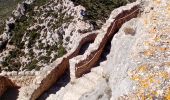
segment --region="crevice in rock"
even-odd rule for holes
[[[8,42],[8,40],[4,41],[3,40],[0,44],[0,53],[5,49]]]

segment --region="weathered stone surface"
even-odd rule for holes
[[[111,91],[109,87],[107,87],[107,81],[106,83],[107,78],[103,78],[103,81],[106,81],[100,84],[97,86],[95,84],[95,87],[93,86],[93,88],[87,90],[82,88],[83,87],[79,87],[78,83],[82,81],[80,80],[84,80],[84,83],[85,83],[85,79],[88,77],[90,81],[86,81],[86,84],[84,84],[83,83],[84,88],[88,88],[89,87],[85,85],[89,84],[90,86],[90,84],[93,85],[93,82],[96,83],[100,83],[101,80],[94,79],[97,78],[96,73],[98,73],[99,73],[101,74],[97,76],[104,77],[106,76],[104,75],[102,71],[101,73],[100,71],[101,68],[99,67],[99,69],[95,70],[97,71],[93,70],[88,74],[83,76],[79,79],[76,79],[72,80],[72,82],[65,86],[67,87],[63,88],[58,92],[54,95],[49,95],[51,96],[47,99],[51,100],[55,98],[55,100],[61,100],[59,99],[66,100],[77,100],[81,98],[81,95],[83,96],[84,93],[85,96],[86,97],[82,97],[82,99],[94,98],[95,99],[99,98],[108,99],[112,96],[109,95],[111,95]],[[82,59],[80,58],[84,56],[77,56],[77,57],[70,60],[71,71],[74,71],[70,73],[72,74],[71,75],[76,73],[75,71],[76,67],[75,69],[74,64],[73,62],[76,62],[77,63],[79,59]],[[100,42],[97,41],[102,41],[102,39],[100,38],[96,38],[97,43],[96,47],[98,47],[100,43]],[[101,89],[100,91],[98,87],[97,89],[96,87],[100,86],[102,84],[105,86],[101,88],[100,89]],[[87,91],[89,94],[89,98],[88,96],[87,98],[85,94]],[[95,94],[99,94],[97,95],[92,96],[90,95],[94,93]],[[79,88],[79,92],[75,92],[78,90]],[[86,92],[83,92],[84,91],[86,90]],[[106,25],[103,26],[106,27]],[[98,34],[99,36],[101,35],[99,34]],[[85,55],[84,55],[85,57],[87,56]],[[98,91],[98,93],[95,92]],[[113,19],[112,21],[114,21]],[[98,30],[97,32],[99,32]],[[105,65],[104,63],[103,65]],[[97,91],[94,91],[95,90]],[[70,91],[72,92],[69,92]]]
[[[147,0],[143,2],[143,6],[142,4],[144,10],[141,15],[137,18],[131,20],[123,25],[119,32],[113,37],[112,44],[111,53],[109,57],[106,69],[105,68],[106,73],[109,77],[109,82],[112,92],[112,96],[111,100],[119,99],[124,100],[124,99],[128,100],[144,99],[169,99],[169,84],[170,74],[168,70],[169,66],[168,62],[170,61],[169,50],[169,36],[169,22],[169,11],[168,7],[170,2],[167,0]],[[129,27],[135,30],[135,35],[127,34],[124,29]]]
[[[116,19],[117,16],[114,15],[105,23],[100,31],[96,31],[91,33],[82,34],[80,38],[76,38],[79,39],[74,43],[73,47],[68,54],[67,54],[63,57],[56,60],[53,64],[42,69],[38,72],[37,71],[32,74],[32,72],[23,71],[18,73],[19,76],[14,77],[13,74],[13,72],[5,72],[8,74],[6,74],[12,82],[21,87],[19,90],[20,90],[18,100],[33,100],[37,99],[40,95],[52,85],[56,82],[56,81],[65,71],[69,66],[69,60],[74,57],[78,54],[81,47],[84,44],[91,41],[93,41],[95,42],[88,48],[92,48],[86,52],[89,56],[91,52],[94,51],[98,50],[97,48],[101,49],[99,48],[102,46],[104,46],[107,41],[106,41],[108,38],[108,36],[106,36],[107,38],[104,36],[109,34],[106,32],[109,30],[108,28],[111,27],[113,27],[109,25],[116,20],[112,19],[113,16],[115,16],[115,19]],[[129,12],[128,10],[136,6],[136,4],[131,4],[133,5],[128,5],[129,7],[127,11],[128,12]],[[102,48],[99,53],[100,53],[99,56],[95,57],[98,59],[90,63],[93,63],[98,60],[100,55],[102,51]],[[118,15],[122,13],[126,12],[126,10],[120,10],[120,13],[116,14]],[[79,99],[81,95],[77,96],[79,97],[72,97],[75,98]],[[96,78],[92,75],[88,77],[93,77],[94,79]],[[103,34],[96,34],[100,32]],[[67,98],[66,94],[65,96],[65,100]],[[95,65],[93,64],[89,66],[92,67],[90,66]],[[101,43],[104,42],[104,45]],[[126,19],[128,20],[130,17]],[[117,27],[118,26],[113,26],[115,27]],[[103,75],[99,76],[102,77],[102,76]],[[124,8],[119,8],[122,9]],[[123,20],[122,22],[124,22]],[[114,31],[116,31],[115,29]],[[96,37],[97,35],[97,39]],[[93,40],[97,40],[95,41]],[[97,80],[96,81],[97,83]]]
[[[169,35],[166,33],[169,33],[169,11],[168,6],[169,8],[169,0],[145,0],[142,5],[144,12],[137,18],[135,18],[127,22],[121,27],[119,31],[114,37],[112,41],[112,45],[111,52],[108,57],[107,63],[104,69],[105,79],[108,81],[104,82],[100,81],[98,86],[90,92],[84,94],[81,98],[83,100],[95,99],[112,100],[120,100],[155,99],[169,99],[170,90],[169,89],[169,81],[170,77],[169,72],[169,62],[170,58],[169,53]],[[76,64],[78,59],[81,59],[81,57],[77,57],[73,60]],[[125,29],[129,28],[133,30],[132,34]],[[110,87],[106,87],[108,83]],[[64,92],[66,94],[69,89]],[[109,90],[105,93],[104,92],[105,90]],[[72,98],[71,95],[67,98]],[[80,79],[84,77],[83,75]],[[59,95],[55,97],[60,97]],[[73,98],[76,100],[78,99]],[[87,58],[87,56],[84,57]],[[94,47],[96,46],[91,46]],[[89,72],[92,73],[94,72]],[[70,87],[72,86],[67,86]]]
[[[93,44],[90,45],[86,52],[82,55],[76,57],[70,60],[71,68],[71,76],[73,80],[75,77],[79,77],[90,70],[96,63],[100,58],[100,56],[107,42],[117,31],[122,25],[122,24],[131,19],[137,16],[139,12],[139,2],[136,2],[130,5],[128,5],[125,7],[119,8],[115,10],[112,12],[114,15],[111,14],[110,18],[107,21],[102,29],[98,31],[99,33],[96,38]],[[117,13],[117,16],[115,16],[114,12],[115,13]],[[119,13],[116,11],[120,11]]]
[[[0,96],[9,86],[21,86],[19,94],[18,100],[33,100],[37,99],[40,95],[51,87],[61,76],[66,70],[70,67],[72,81],[70,82],[64,87],[49,96],[46,100],[90,100],[88,99],[115,100],[119,99],[122,100],[153,99],[165,99],[169,100],[170,74],[170,68],[169,70],[170,62],[170,47],[169,26],[170,28],[169,20],[170,16],[169,15],[169,6],[170,2],[167,0],[146,0],[142,1],[142,3],[138,1],[134,3],[114,10],[111,15],[107,22],[103,25],[102,29],[94,32],[83,34],[77,39],[69,53],[62,57],[58,59],[51,65],[41,69],[40,71],[33,71],[29,72],[25,71],[17,73],[17,72],[3,72],[0,74],[7,77],[0,77]],[[111,45],[111,50],[109,54],[105,63],[101,63],[98,67],[91,69],[98,60],[100,56],[103,51],[104,46],[110,37],[113,36],[113,32],[115,34],[112,40]],[[90,41],[95,41],[89,47],[86,52],[82,55],[77,56],[81,46]],[[140,16],[137,17],[137,13],[135,13],[139,11],[137,5],[141,5],[143,11]],[[85,64],[85,65],[81,71],[77,68]],[[85,75],[86,71],[92,71],[89,73]],[[76,80],[76,75],[81,77]]]

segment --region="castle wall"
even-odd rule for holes
[[[71,79],[74,80],[76,78],[80,77],[84,74],[90,71],[91,68],[95,66],[98,60],[99,60],[105,46],[109,39],[113,37],[122,25],[123,24],[127,21],[128,21],[133,18],[137,17],[138,14],[140,10],[139,9],[139,3],[136,2],[132,4],[124,7],[119,8],[113,11],[112,14],[109,19],[106,23],[102,28],[99,34],[102,34],[97,36],[95,41],[94,42],[88,49],[84,55],[81,55],[74,58],[70,60],[71,70]],[[116,13],[118,15],[114,16],[116,15],[112,15]]]

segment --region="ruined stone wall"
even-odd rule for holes
[[[88,42],[94,41],[96,37],[97,34],[91,33],[86,33],[88,34],[83,34],[81,38],[76,42],[78,42],[72,50],[67,54],[63,57],[62,58],[58,58],[51,66],[45,67],[46,68],[40,70],[39,74],[37,76],[33,81],[33,84],[27,87],[24,87],[20,89],[19,97],[18,100],[33,100],[37,99],[40,95],[51,87],[65,72],[69,67],[69,59],[73,58],[74,57],[78,54],[80,49],[82,45]]]
[[[42,69],[34,74],[32,78],[30,78],[29,84],[23,85],[21,81],[20,83],[18,78],[18,80],[13,80],[13,83],[18,83],[16,84],[22,87],[19,90],[19,95],[18,100],[33,100],[37,99],[40,95],[51,87],[64,73],[69,67],[70,66],[71,74],[71,76],[80,76],[85,73],[85,72],[90,70],[90,69],[98,60],[99,59],[104,47],[108,40],[110,36],[110,32],[114,34],[114,31],[119,29],[124,22],[134,17],[136,17],[137,13],[133,14],[127,18],[122,19],[120,22],[118,20],[116,24],[114,24],[117,19],[124,17],[124,13],[126,15],[132,12],[138,8],[139,3],[134,3],[124,7],[114,10],[109,19],[103,26],[102,29],[92,33],[87,33],[82,35],[69,53],[62,57],[57,59],[53,64]],[[76,57],[76,59],[72,59],[73,57],[77,56],[81,47],[86,43],[90,42],[93,41],[95,42],[91,45],[90,46],[86,53],[80,56]],[[1,94],[9,87],[15,85],[6,85],[2,83],[0,84],[2,87]],[[69,61],[71,59],[70,64],[69,66]],[[4,81],[4,83],[7,83],[7,81]],[[117,12],[116,13],[116,14],[113,13]],[[111,31],[108,30],[111,29]],[[9,75],[8,75],[6,76],[11,76]]]
[[[71,61],[70,59],[71,69],[71,77],[73,81],[76,77],[80,77],[87,72],[89,72],[91,68],[95,65],[100,58],[102,52],[105,46],[108,41],[119,29],[122,25],[122,24],[131,19],[137,16],[140,10],[139,9],[139,3],[137,2],[134,3],[130,5],[125,6],[127,7],[122,7],[115,10],[114,10],[112,14],[113,14],[118,11],[117,15],[115,16],[114,14],[113,16],[111,15],[109,19],[106,23],[107,25],[106,24],[99,34],[103,34],[103,36],[98,35],[95,40],[98,45],[96,45],[93,43],[94,45],[90,47],[96,48],[94,49],[89,48],[85,54],[74,58]],[[107,31],[105,31],[104,30],[106,26],[107,26],[109,25],[111,26],[107,27]],[[98,38],[102,38],[102,40],[97,40]],[[106,33],[102,33],[103,31]],[[114,16],[116,17],[113,17]],[[81,59],[82,58],[84,59]]]
[[[30,85],[35,78],[35,76],[38,71],[23,71],[19,72],[15,71],[10,72],[2,71],[0,74],[0,76],[3,76],[9,79],[9,81],[10,79],[12,83],[19,87],[27,86]]]
[[[2,96],[2,94],[6,91],[7,87],[6,86],[6,82],[4,77],[0,76],[0,83],[1,81],[0,88],[0,96]]]
[[[76,56],[78,54],[81,47],[83,45],[86,43],[94,41],[97,35],[96,33],[86,33],[88,34],[83,34],[81,38],[76,42],[78,42],[73,48],[70,52],[63,57],[58,59],[50,66],[43,68],[39,71],[29,71],[15,72],[17,71],[7,72],[3,71],[0,75],[2,75],[2,77],[0,77],[0,95],[1,95],[5,92],[7,88],[12,87],[21,87],[20,90],[20,94],[18,100],[34,100],[39,97],[42,93],[51,87],[60,77],[60,76],[64,74],[65,70],[69,68],[69,59]],[[10,81],[10,84],[14,84],[13,85],[9,85],[9,83]]]
[[[2,95],[8,88],[16,86],[9,80],[9,79],[3,76],[0,76],[0,98]]]

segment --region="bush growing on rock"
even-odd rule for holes
[[[129,0],[131,1],[125,0],[72,0],[75,4],[76,5],[81,5],[85,7],[86,8],[86,12],[84,13],[86,13],[85,20],[94,20],[92,21],[102,20],[103,22],[107,20],[105,19],[108,18],[112,10],[116,8],[124,5],[128,3],[128,2],[132,2],[136,0]]]

